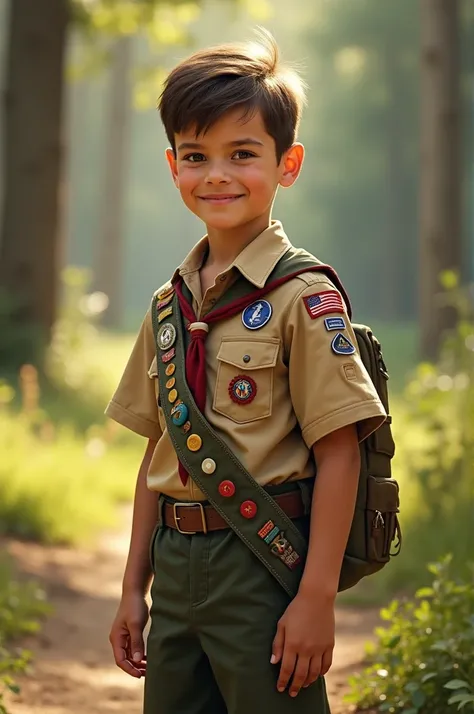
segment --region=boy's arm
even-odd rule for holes
[[[279,622],[272,650],[272,663],[282,662],[277,686],[283,692],[293,674],[289,692],[291,696],[296,696],[302,686],[307,686],[330,669],[334,644],[334,606],[343,558],[352,522],[356,498],[360,465],[360,456],[356,425],[346,426],[327,435],[313,446],[317,467],[317,476],[312,500],[310,536],[307,560],[298,593]]]
[[[159,493],[149,490],[147,486],[147,473],[157,442],[149,440],[139,471],[135,490],[130,547],[124,575],[122,593],[137,592],[143,595],[147,594],[150,584],[152,575],[149,558],[149,548],[151,536],[158,519],[158,507]]]
[[[144,651],[143,631],[148,619],[148,609],[145,599],[151,580],[151,568],[149,558],[149,547],[152,534],[158,518],[158,503],[159,493],[148,490],[146,480],[149,466],[157,442],[149,440],[138,474],[135,492],[131,540],[123,581],[121,601],[110,632],[109,638],[117,666],[131,676],[139,678],[145,674],[146,666]]]

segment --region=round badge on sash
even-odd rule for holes
[[[164,323],[160,328],[158,332],[157,339],[158,347],[164,351],[169,349],[175,343],[176,339],[176,330],[174,326],[170,323]]]
[[[171,411],[172,420],[174,424],[178,426],[182,426],[186,423],[188,416],[189,411],[187,406],[183,402],[173,408]]]
[[[272,315],[272,306],[267,300],[258,300],[247,307],[242,313],[242,322],[247,329],[256,330],[261,328],[268,323]]]

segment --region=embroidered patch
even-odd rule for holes
[[[341,333],[337,333],[331,344],[332,349],[334,353],[342,355],[346,355],[355,353],[355,348],[351,341]]]
[[[162,287],[162,288],[158,294],[158,296],[157,296],[159,300],[163,300],[174,293],[174,289],[173,284],[169,283]]]
[[[171,293],[168,297],[162,299],[157,303],[156,307],[158,311],[159,311],[168,305],[172,300],[175,293]]]
[[[294,569],[301,559],[299,555],[294,549],[286,537],[283,531],[272,540],[270,547],[272,554],[279,558],[290,570]]]
[[[257,383],[250,377],[239,375],[232,379],[229,385],[228,390],[230,398],[236,403],[242,405],[249,404],[255,397],[257,393]]]
[[[157,339],[158,347],[163,351],[167,350],[172,347],[176,340],[176,330],[174,326],[170,323],[164,323],[160,328],[158,332]]]
[[[262,528],[257,534],[268,544],[272,544],[271,543],[280,532],[280,528],[273,523],[272,521],[268,521]]]
[[[175,348],[173,348],[161,356],[162,362],[165,363],[169,362],[169,361],[175,357],[176,352]]]
[[[335,290],[328,290],[304,297],[303,300],[307,311],[311,318],[311,319],[315,319],[325,314],[332,312],[344,312],[344,307],[341,295]]]
[[[346,324],[344,318],[333,317],[331,318],[325,318],[324,322],[325,324],[326,330],[330,331],[335,330],[339,330],[346,329]]]
[[[265,300],[259,300],[248,306],[242,313],[242,322],[247,329],[256,330],[261,328],[268,323],[272,315],[273,308],[269,302]]]
[[[170,306],[158,313],[158,322],[161,323],[165,318],[170,316],[171,315],[172,315],[173,310],[172,306]]]
[[[265,523],[265,524],[258,532],[259,537],[263,539],[272,531],[275,526],[274,522],[270,520]]]

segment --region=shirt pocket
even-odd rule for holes
[[[224,338],[221,343],[217,357],[218,364],[213,405],[214,410],[235,422],[242,424],[270,417],[272,411],[274,374],[281,342],[278,338],[252,339]]]

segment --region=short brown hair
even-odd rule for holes
[[[304,84],[295,71],[280,64],[279,48],[269,31],[258,29],[258,42],[243,44],[226,44],[199,51],[177,65],[167,77],[159,102],[160,115],[170,144],[176,151],[174,135],[195,125],[197,136],[203,134],[228,111],[242,107],[245,118],[260,110],[267,133],[275,140],[278,163],[282,155],[295,141],[305,97]]]

